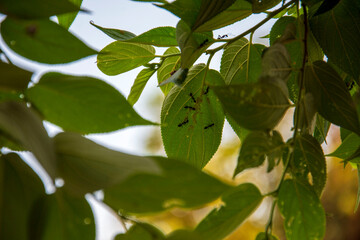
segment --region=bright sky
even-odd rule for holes
[[[92,20],[98,25],[109,28],[115,28],[130,31],[138,35],[155,27],[162,26],[171,26],[175,27],[179,19],[170,13],[149,3],[134,2],[129,0],[84,0],[82,8],[90,11],[90,14],[80,13],[69,30],[90,46],[100,51],[105,46],[114,41],[106,35],[88,23]],[[116,88],[126,97],[129,93],[130,89],[137,74],[142,68],[139,68],[120,75],[111,77],[104,74],[97,68],[95,56],[73,63],[55,66],[31,62],[15,55],[4,47],[4,43],[1,39],[0,45],[14,63],[24,68],[35,72],[33,80],[35,83],[43,73],[51,71],[59,71],[67,74],[92,76],[104,80]],[[133,127],[110,133],[92,135],[88,137],[109,147],[122,151],[138,155],[145,154],[143,146],[143,142],[144,136],[148,135],[154,127]],[[161,92],[157,87],[156,75],[150,80],[138,102],[135,106],[136,111],[143,117],[147,119],[159,122],[159,117],[152,113],[145,103],[150,100],[150,96],[155,92]],[[112,239],[114,231],[118,231],[121,226],[112,218],[107,215],[107,213],[96,208],[95,212],[99,217],[101,214],[97,236],[97,240],[105,240]],[[237,23],[223,29],[214,32],[215,37],[226,34],[231,38],[239,34],[248,29],[264,18],[264,14],[250,17],[241,23]],[[270,23],[266,24],[257,31],[254,36],[254,42],[262,43],[267,45],[267,41],[258,38],[268,34],[269,29],[274,22],[270,20]],[[218,70],[221,56],[217,53],[212,61],[211,67]],[[52,137],[59,129],[55,127],[47,127]],[[158,48],[156,54],[161,54],[165,49]],[[206,62],[207,57],[202,57],[199,62]]]

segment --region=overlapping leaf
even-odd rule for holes
[[[167,57],[162,63],[162,64],[157,71],[157,75],[158,81],[159,84],[163,82],[167,79],[171,77],[179,68],[181,63],[180,62],[180,56],[174,56],[172,57]],[[165,96],[167,95],[174,84],[172,83],[168,83],[168,84],[161,86],[160,87]],[[174,47],[171,47],[165,51],[164,55],[177,54],[181,52],[176,48]]]
[[[117,41],[108,45],[99,52],[97,59],[97,65],[100,70],[104,73],[111,76],[120,74],[128,71],[145,64],[154,59],[155,55],[155,50],[152,46],[134,43],[123,42],[121,41]]]
[[[225,111],[242,127],[252,130],[268,130],[274,128],[281,119],[289,106],[287,88],[283,80],[271,77],[262,77],[257,83],[233,85],[218,87],[213,87],[214,91],[221,102]]]
[[[360,17],[360,7],[356,0],[342,0],[334,8],[327,12],[311,18],[310,23],[311,30],[329,60],[334,63],[347,73],[354,77],[355,80],[359,83],[360,70],[358,66],[360,65],[360,45],[356,43],[360,42],[360,36],[359,32],[360,28],[360,23],[358,20]]]
[[[46,131],[43,126],[40,118],[33,112],[23,104],[14,102],[4,102],[0,104],[0,130],[4,133],[17,144],[18,144],[25,149],[31,151],[50,176],[54,179],[57,177],[57,165],[52,141],[48,136]]]
[[[226,47],[221,60],[221,66],[220,71],[225,80],[225,84],[234,84],[252,82],[256,82],[260,76],[261,72],[261,58],[262,52],[265,46],[258,44],[251,44],[246,38],[242,38]]]
[[[126,233],[117,235],[114,240],[161,240],[165,240],[165,237],[161,231],[149,224],[143,223],[138,222],[131,226],[131,227]]]
[[[123,30],[109,28],[105,28],[95,24],[93,21],[90,21],[90,24],[94,26],[101,31],[110,37],[116,40],[120,40],[122,41],[130,39],[134,37],[136,37],[136,35],[130,32]]]
[[[266,237],[266,234],[263,232],[262,232],[257,235],[255,240],[277,240],[279,239],[274,236],[270,234],[269,233]]]
[[[85,198],[76,198],[59,189],[54,194],[45,196],[36,203],[33,208],[28,227],[31,236],[27,239],[36,240],[67,240],[90,239],[95,239],[95,220],[91,209]]]
[[[161,129],[164,146],[168,157],[181,160],[199,168],[203,168],[216,151],[220,143],[224,119],[224,115],[221,106],[213,92],[208,87],[201,84],[207,74],[205,80],[208,84],[217,85],[222,84],[223,80],[220,74],[212,69],[207,72],[205,65],[197,65],[191,69],[185,82],[182,87],[175,86],[166,97],[162,107],[161,118]]]
[[[57,24],[49,20],[16,20],[8,17],[1,24],[1,34],[8,47],[18,54],[28,59],[43,63],[56,64],[72,62],[91,55],[96,54],[96,51],[92,49],[65,29]]]
[[[89,133],[108,132],[135,125],[148,125],[152,123],[140,117],[122,95],[116,89],[102,81],[94,78],[77,76],[65,75],[58,73],[47,73],[41,77],[40,81],[26,92],[27,97],[36,107],[48,121],[58,125],[66,130],[84,133]]]
[[[262,75],[274,77],[287,81],[288,78],[291,72],[290,57],[290,56],[286,48],[283,44],[279,43],[275,43],[275,44],[268,48],[264,51],[262,59]]]
[[[36,201],[44,195],[45,195],[45,189],[40,179],[30,167],[26,165],[20,157],[13,153],[0,156],[0,190],[1,188],[0,197],[0,239],[29,239],[28,235],[29,217],[32,208]]]
[[[132,176],[141,173],[160,174],[161,170],[154,161],[148,158],[140,157],[126,154],[108,149],[89,140],[77,134],[64,132],[57,135],[54,139],[59,167],[59,173],[65,182],[64,188],[75,194],[81,195],[108,187],[123,181]]]
[[[333,152],[327,155],[330,156],[337,157],[341,159],[345,160],[349,158],[355,153],[357,149],[360,145],[360,137],[354,133],[350,133],[347,137],[343,139],[341,145]],[[351,160],[353,162],[359,162],[360,158],[357,157]]]
[[[179,45],[178,44],[176,40],[176,29],[172,27],[157,27],[132,38],[130,38],[124,41],[130,42],[152,45],[160,47],[175,46]]]
[[[222,240],[237,228],[259,205],[261,202],[263,197],[257,187],[252,184],[246,183],[247,184],[242,184],[233,189],[222,196],[222,201],[224,202],[224,206],[221,206],[220,209],[215,209],[206,216],[199,224],[194,231],[201,237],[198,239],[217,240]]]
[[[325,212],[321,205],[319,198],[309,185],[293,180],[288,179],[282,183],[278,197],[278,204],[281,214],[285,217],[284,226],[287,239],[295,240],[314,239],[323,239],[325,232]]]
[[[24,91],[27,87],[29,83],[31,80],[32,73],[17,67],[15,65],[7,64],[3,62],[0,62],[0,70],[1,74],[0,83],[0,90],[11,91]]]
[[[73,12],[75,13],[70,13],[62,14],[57,16],[59,23],[59,24],[67,29],[69,29],[75,19],[78,14],[78,12]],[[83,0],[68,0],[76,6],[80,8],[81,5]]]
[[[104,202],[116,210],[132,213],[152,213],[162,211],[174,207],[178,207],[189,208],[198,206],[212,201],[216,199],[231,187],[195,168],[185,163],[171,159],[161,158],[152,158],[158,165],[161,171],[161,175],[145,174],[139,174],[129,178],[120,184],[104,189]]]
[[[129,105],[134,105],[138,100],[140,96],[148,81],[155,72],[157,70],[149,68],[146,68],[142,70],[141,71],[137,76],[132,87],[131,88],[130,93],[127,100],[131,104]]]
[[[318,111],[325,119],[335,124],[350,130],[360,135],[360,127],[359,120],[355,106],[355,105],[345,84],[333,68],[328,64],[321,61],[317,61],[310,65],[306,66],[305,73],[305,89],[313,94]]]

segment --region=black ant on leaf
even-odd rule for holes
[[[228,35],[226,34],[224,35],[218,35],[217,39],[223,39],[228,37]]]
[[[213,123],[211,124],[210,124],[204,127],[204,129],[207,129],[214,126],[216,124]]]
[[[188,118],[186,117],[183,122],[179,123],[178,126],[179,127],[181,127],[189,122]]]

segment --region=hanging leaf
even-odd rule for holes
[[[232,232],[255,210],[260,204],[263,198],[259,190],[252,184],[246,183],[238,186],[230,191],[226,192],[222,197],[222,200],[225,204],[218,209],[215,209],[206,216],[199,224],[194,231],[201,236],[199,239],[216,240],[222,240]]]
[[[1,0],[0,5],[0,12],[4,14],[8,15],[12,17],[27,19],[46,18],[59,14],[79,11],[79,6],[77,6],[68,1],[60,0],[52,0],[51,2],[46,0],[25,0],[27,1],[19,0]]]
[[[333,9],[322,14],[311,18],[309,23],[311,28],[311,30],[329,60],[349,74],[359,83],[360,70],[358,66],[360,65],[360,45],[357,43],[360,42],[360,34],[358,34],[360,27],[358,19],[360,18],[360,14],[359,7],[356,0],[342,0]]]
[[[206,86],[201,86],[204,79],[208,84],[217,85],[221,85],[223,80],[220,74],[214,70],[209,70],[203,65],[197,65],[191,69],[185,82],[182,87],[175,86],[166,97],[163,104],[161,115],[161,129],[164,146],[168,157],[184,161],[200,169],[204,167],[219,147],[224,120],[224,115],[222,111],[221,106],[213,92]]]
[[[176,207],[189,208],[196,207],[209,202],[213,201],[226,191],[232,187],[221,182],[215,178],[185,163],[171,159],[157,157],[152,159],[157,163],[161,171],[161,175],[145,174],[134,175],[125,181],[112,187],[104,189],[104,202],[114,209],[122,211],[126,213],[153,213]]]
[[[40,81],[26,92],[27,97],[36,107],[48,121],[58,125],[66,130],[84,133],[91,133],[108,132],[135,125],[151,125],[152,123],[140,117],[122,95],[116,89],[104,82],[94,78],[77,76],[65,75],[58,73],[47,73],[41,77]]]
[[[142,35],[135,36],[132,38],[127,39],[124,41],[157,46],[162,47],[177,46],[178,44],[176,40],[176,29],[172,27],[157,27],[141,34]]]
[[[180,56],[175,56],[171,57],[168,57],[164,59],[160,67],[158,68],[157,73],[158,82],[159,84],[163,82],[170,77],[175,74],[175,73],[179,68],[181,63],[180,62]],[[174,84],[173,83],[169,83],[160,87],[165,96],[169,93]],[[170,47],[172,48],[168,48],[165,52],[164,55],[177,54],[181,52],[176,48],[174,47]]]
[[[28,85],[31,80],[32,72],[27,71],[17,67],[15,65],[7,64],[3,62],[0,62],[0,70],[1,74],[0,83],[0,90],[11,91],[23,91],[26,89]]]
[[[185,22],[181,20],[177,25],[176,30],[176,38],[179,46],[181,50],[181,67],[184,69],[191,67],[194,63],[212,42],[214,41],[212,37],[212,32],[197,33],[193,33],[191,29]]]
[[[287,81],[289,76],[292,71],[290,63],[290,56],[286,48],[283,44],[279,43],[276,43],[264,51],[262,59],[262,75],[264,76],[268,76],[275,77],[281,79],[286,82]]]
[[[278,197],[278,206],[280,211],[284,218],[284,226],[287,239],[297,240],[312,239],[323,239],[325,232],[325,212],[321,205],[319,198],[309,185],[293,180],[288,179],[283,182],[280,189]]]
[[[255,132],[250,132],[246,137],[242,144],[240,152],[238,159],[237,166],[234,173],[234,176],[246,169],[251,168],[257,167],[263,164],[266,156],[270,156],[274,158],[271,159],[272,166],[274,166],[275,159],[279,159],[282,153],[281,149],[284,143],[283,143],[281,135],[278,132],[274,131],[272,137],[270,134],[263,132],[257,131]]]
[[[318,61],[305,67],[305,87],[307,91],[312,93],[315,99],[315,101],[319,114],[327,120],[335,124],[348,129],[360,135],[360,127],[359,120],[355,106],[355,105],[345,84],[332,67],[328,64],[322,61]]]
[[[69,29],[79,12],[79,11],[72,13],[62,14],[57,16],[59,23],[59,25],[63,26],[64,28]],[[76,6],[80,8],[83,0],[68,0]]]
[[[130,93],[127,100],[132,106],[137,102],[146,85],[148,81],[155,72],[156,71],[155,69],[148,68],[141,70],[141,71],[137,76],[132,87],[131,88]]]
[[[316,193],[320,196],[325,186],[327,176],[326,169],[326,163],[324,154],[322,150],[321,146],[315,138],[310,135],[302,135],[296,138],[296,142],[293,154],[292,171],[293,174],[300,179],[304,179],[307,181],[309,171],[311,173],[312,181],[312,186]]]
[[[138,222],[131,226],[131,227],[126,233],[117,235],[114,240],[161,240],[165,240],[165,237],[162,232],[153,226],[149,224]]]
[[[75,194],[81,195],[108,187],[121,182],[133,175],[141,173],[157,174],[161,173],[156,162],[148,158],[140,157],[126,154],[108,149],[89,140],[76,133],[65,132],[57,135],[54,139],[60,174],[65,182],[64,188]]]
[[[85,198],[76,198],[59,189],[54,194],[45,196],[41,199],[33,206],[32,213],[29,219],[29,228],[30,235],[29,239],[34,240],[67,240],[90,239],[95,239],[95,220],[91,209]]]
[[[263,77],[256,83],[243,84],[217,87],[213,87],[215,93],[221,102],[225,111],[241,126],[250,130],[269,130],[275,127],[282,118],[289,106],[287,88],[283,80],[272,77]]]
[[[148,45],[144,45],[135,43],[130,43],[117,41],[108,45],[99,52],[97,59],[97,65],[100,70],[107,75],[111,76],[120,74],[128,71],[138,67],[145,64],[154,59],[155,55],[155,51],[154,47]]]
[[[28,237],[29,215],[34,204],[37,200],[45,194],[45,189],[40,179],[30,167],[15,153],[11,153],[0,156],[0,190],[1,188],[0,197],[0,239],[29,239]]]
[[[0,104],[0,130],[4,133],[17,144],[18,144],[25,149],[31,151],[49,175],[54,179],[57,177],[57,165],[54,150],[53,143],[48,136],[46,131],[43,126],[40,118],[23,104],[14,102],[4,102]]]
[[[94,26],[101,31],[110,37],[116,40],[118,40],[122,41],[130,39],[136,36],[136,35],[130,32],[123,30],[108,28],[104,28],[98,25],[97,25],[92,21],[90,21],[90,24]]]
[[[62,27],[55,23],[49,20],[16,20],[8,17],[1,24],[1,34],[8,47],[18,54],[28,59],[42,63],[55,64],[68,63],[97,53],[96,51],[90,48],[77,38]]]
[[[246,38],[242,38],[232,43],[226,47],[221,59],[221,64],[220,71],[225,80],[225,84],[235,84],[251,82],[256,82],[261,74],[261,56],[265,46],[258,44],[251,44]]]
[[[333,152],[327,155],[328,156],[337,157],[341,159],[345,160],[349,158],[354,154],[356,153],[356,149],[360,146],[360,136],[354,133],[350,133],[347,137],[343,139],[341,145]],[[357,157],[353,159],[352,158],[352,162],[356,162],[360,161],[360,158],[358,157]]]

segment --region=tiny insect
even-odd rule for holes
[[[193,101],[195,103],[196,103],[196,99],[194,97],[192,93],[189,94],[189,95]]]
[[[34,35],[35,35],[37,31],[37,27],[34,25],[30,25],[26,27],[26,34],[30,36],[30,37],[34,37]]]
[[[193,111],[197,110],[193,107],[191,106],[184,106],[185,109],[195,110]]]
[[[175,72],[178,70],[173,70],[175,71],[170,72],[171,77],[174,73],[175,75]]]
[[[204,129],[207,129],[214,126],[214,123],[211,124],[206,126],[205,125]]]
[[[184,121],[178,124],[178,127],[181,127],[189,122],[188,118],[187,117]]]
[[[208,85],[204,92],[204,96],[205,95],[209,92],[209,87]]]
[[[349,82],[347,85],[349,91],[352,90],[355,84],[354,80],[353,82],[352,80],[350,84]]]
[[[229,36],[226,34],[224,35],[218,35],[218,38],[216,39],[221,39],[226,38]]]
[[[210,40],[207,39],[203,41],[199,46],[199,48],[201,48]]]

